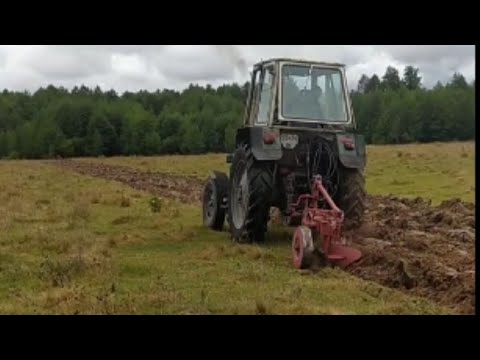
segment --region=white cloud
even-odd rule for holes
[[[11,46],[1,45],[0,50],[0,89],[27,90],[34,91],[39,87],[51,84],[70,88],[76,85],[94,86],[98,84],[103,88],[113,88],[120,92],[144,89],[153,90],[167,88],[181,89],[192,83],[217,85],[234,81],[241,83],[249,79],[244,69],[245,65],[250,69],[253,63],[273,57],[308,58],[314,60],[346,63],[350,86],[354,88],[362,73],[369,75],[376,73],[381,77],[389,64],[397,67],[402,74],[405,65],[412,65],[420,68],[426,86],[431,86],[438,81],[447,82],[455,71],[463,73],[469,82],[475,77],[475,47],[467,45],[287,45],[116,45]]]
[[[458,65],[470,60],[475,56],[475,50],[474,46],[468,45],[384,45],[382,47],[386,52],[399,61],[407,63],[412,63],[429,64],[437,60],[451,62]]]
[[[165,50],[161,57],[156,60],[155,64],[158,70],[164,74],[167,79],[171,78],[173,80],[190,82],[207,81],[213,81],[221,79],[230,80],[234,74],[234,67],[217,54],[213,47],[202,45],[178,45],[176,46],[168,46]]]
[[[84,47],[43,46],[30,46],[23,48],[17,48],[15,54],[18,62],[10,63],[11,66],[27,68],[35,71],[49,79],[55,80],[76,79],[110,71],[110,58],[108,53],[104,52],[97,52],[93,49]]]
[[[135,54],[113,54],[111,59],[112,69],[113,72],[121,75],[122,74],[133,77],[143,78],[148,72],[148,67],[146,62],[143,58],[138,55],[134,53]]]

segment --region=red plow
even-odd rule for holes
[[[315,176],[311,194],[300,195],[296,203],[292,205],[292,212],[293,216],[301,216],[302,220],[301,225],[295,230],[292,243],[293,263],[296,269],[309,269],[327,265],[339,266],[344,268],[359,260],[363,256],[359,250],[346,246],[342,240],[342,227],[344,220],[344,212],[338,208],[323,185],[321,176]],[[331,209],[324,209],[319,207],[319,202],[323,199]]]

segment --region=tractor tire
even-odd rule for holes
[[[338,198],[335,200],[340,209],[344,211],[345,217],[344,230],[351,230],[359,228],[363,223],[366,196],[365,185],[365,180],[362,169],[348,169],[340,166],[340,177],[338,193]]]
[[[230,224],[230,232],[234,241],[240,243],[259,243],[264,242],[269,216],[273,179],[273,165],[271,162],[257,161],[254,157],[249,145],[244,144],[238,147],[233,155],[230,172],[229,203],[228,208],[228,220]]]
[[[208,180],[204,188],[203,197],[203,225],[215,231],[222,231],[223,229],[226,213],[226,205],[228,193],[229,180],[226,174],[218,172],[215,172]]]

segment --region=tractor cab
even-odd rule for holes
[[[255,65],[252,74],[244,122],[245,126],[283,126],[310,127],[314,125],[324,128],[320,125],[347,126],[353,126],[353,116],[348,91],[344,65],[340,64],[316,62],[309,62],[301,60],[283,59],[271,59]]]

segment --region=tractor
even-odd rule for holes
[[[316,265],[328,264],[346,267],[361,258],[361,252],[346,245],[342,235],[343,229],[355,229],[362,225],[366,195],[364,175],[366,156],[364,137],[358,134],[347,84],[345,65],[341,64],[280,58],[258,62],[253,68],[244,117],[243,126],[236,131],[235,148],[232,154],[227,155],[227,162],[230,166],[230,175],[214,170],[205,185],[203,193],[203,225],[215,231],[222,231],[226,219],[231,237],[237,243],[264,243],[272,208],[278,208],[283,225],[295,227],[292,242],[293,266],[298,269],[306,269]]]

